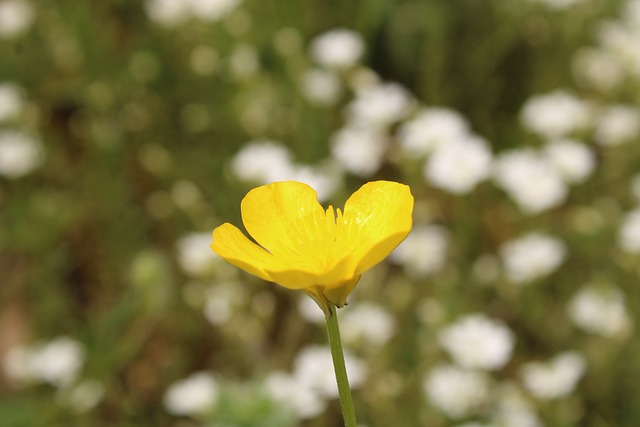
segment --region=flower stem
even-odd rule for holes
[[[357,423],[346,370],[344,357],[340,335],[336,310],[336,306],[332,303],[328,303],[329,313],[326,317],[327,330],[333,362],[338,388],[341,406],[345,423],[345,427],[357,427]]]

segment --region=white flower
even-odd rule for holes
[[[301,384],[312,389],[320,396],[326,398],[334,398],[338,397],[338,391],[330,348],[321,346],[310,346],[301,350],[294,362],[294,375]],[[367,372],[365,364],[360,360],[345,351],[344,355],[346,368],[348,375],[350,386],[357,389],[365,380]]]
[[[320,324],[325,325],[325,317],[323,311],[318,307],[317,303],[310,298],[306,294],[302,294],[298,301],[298,305],[297,305],[299,314],[307,321],[311,323]]]
[[[252,141],[243,146],[241,150],[236,153],[231,162],[231,170],[234,175],[241,180],[258,184],[265,184],[277,181],[281,181],[284,176],[289,173],[293,166],[290,152],[286,147],[279,143],[274,141]]]
[[[29,173],[42,164],[44,159],[42,146],[40,142],[32,137],[20,131],[4,130],[0,130],[0,175],[4,176],[11,179],[19,178]]]
[[[301,83],[301,90],[306,99],[315,105],[322,106],[331,106],[336,104],[342,94],[343,90],[342,83],[337,74],[333,71],[317,69],[313,69],[302,74]]]
[[[218,325],[223,324],[228,321],[232,314],[234,309],[244,301],[244,296],[241,290],[240,284],[233,282],[221,283],[216,283],[207,290],[203,309],[206,319],[213,325]]]
[[[366,127],[384,127],[397,122],[405,117],[409,112],[413,104],[412,97],[406,89],[397,83],[379,83],[363,89],[358,92],[355,99],[347,106],[348,119],[351,124]]]
[[[298,418],[303,419],[314,418],[325,410],[326,406],[325,398],[321,397],[311,388],[308,385],[301,382],[294,376],[280,372],[270,373],[265,382],[265,387],[270,396],[292,409]]]
[[[425,178],[434,185],[455,194],[460,195],[468,194],[479,182],[485,179],[490,175],[492,167],[492,154],[484,140],[480,138],[474,137],[452,141],[438,146],[425,164],[423,172]]]
[[[260,64],[257,51],[255,47],[249,44],[239,44],[234,49],[230,55],[228,60],[230,73],[236,78],[240,80],[247,79],[255,75],[258,71],[260,67]]]
[[[541,427],[543,426],[537,414],[533,411],[531,403],[525,397],[523,393],[518,386],[510,382],[503,382],[497,393],[497,402],[495,411],[493,418],[497,426],[510,427]]]
[[[572,66],[573,72],[577,79],[602,91],[608,91],[621,84],[624,78],[624,73],[620,65],[616,60],[615,56],[609,50],[598,48],[583,48],[578,50],[573,59]]]
[[[517,203],[521,210],[528,214],[535,214],[556,206],[564,201],[568,191],[558,172],[549,161],[532,149],[520,149],[503,154],[495,161],[494,178],[497,184],[506,191],[509,196]]]
[[[547,94],[533,96],[525,104],[521,112],[521,120],[526,129],[531,131],[549,139],[560,138],[568,135],[575,131],[583,128],[587,125],[592,114],[592,107],[586,102],[577,98],[568,92],[563,90],[558,90]]]
[[[171,385],[164,395],[163,402],[168,412],[174,415],[191,415],[205,413],[214,407],[217,401],[219,390],[218,384],[212,375],[207,372],[199,372],[191,375],[187,378]]]
[[[490,370],[496,370],[502,368],[510,359],[515,341],[515,337],[511,331],[503,322],[491,319],[483,314],[473,314],[464,317],[446,328],[439,335],[439,341],[443,348],[448,352],[455,362],[465,368],[474,368]]]
[[[175,27],[184,23],[191,18],[195,18],[210,22],[217,21],[226,16],[240,4],[240,0],[147,0],[145,7],[147,14],[151,20],[159,25],[167,27]]]
[[[177,259],[178,263],[184,272],[191,276],[198,277],[204,275],[211,270],[214,264],[218,258],[209,248],[212,238],[210,233],[205,232],[201,233],[190,233],[180,238],[177,242]]]
[[[500,250],[500,254],[503,261],[507,276],[512,282],[522,284],[526,283],[545,276],[553,272],[561,265],[565,258],[566,254],[566,246],[559,240],[541,233],[533,232],[517,239],[511,240],[503,244]]]
[[[343,69],[354,66],[361,58],[365,50],[364,42],[360,34],[351,30],[345,29],[335,29],[318,36],[312,41],[310,48],[311,57],[320,64],[330,68]]]
[[[638,60],[638,56],[640,53],[640,47],[638,43],[638,37],[636,29],[621,21],[606,20],[599,25],[597,37],[600,45],[605,49],[612,53],[625,72],[633,75],[636,73],[639,65]]]
[[[603,146],[614,146],[640,138],[640,113],[637,108],[630,105],[613,105],[605,108],[599,115],[594,134],[594,138],[597,143]]]
[[[631,185],[631,192],[632,196],[637,200],[635,201],[640,201],[640,172],[632,177],[630,187]]]
[[[403,123],[398,130],[397,138],[402,149],[411,155],[424,155],[429,153],[439,146],[467,138],[469,131],[467,122],[459,112],[445,108],[427,108],[422,110],[413,118]]]
[[[522,369],[522,377],[524,385],[534,396],[542,400],[548,400],[560,398],[568,395],[572,393],[583,374],[586,368],[586,362],[583,356],[577,352],[571,351],[567,351],[556,356],[546,363],[537,362],[533,362],[525,364]]]
[[[14,119],[22,111],[24,102],[21,88],[15,84],[6,82],[4,83],[0,83],[0,122]]]
[[[635,254],[640,253],[640,208],[636,208],[626,214],[622,222],[622,224],[618,232],[618,242],[620,247],[626,252]]]
[[[541,3],[551,9],[558,10],[562,10],[567,9],[578,4],[587,1],[585,0],[530,0]]]
[[[77,376],[84,362],[84,348],[76,341],[67,337],[60,337],[35,348],[31,361],[33,370],[35,368],[35,376],[44,381],[59,387],[64,386],[72,382]]]
[[[84,349],[77,341],[63,336],[48,342],[22,347],[14,347],[7,354],[4,361],[4,368],[9,378],[17,382],[25,383],[38,381],[47,382],[57,387],[63,387],[73,382],[76,378],[84,362]]]
[[[435,225],[428,226],[415,226],[407,237],[390,255],[391,260],[404,266],[410,276],[418,278],[427,276],[442,269],[445,266],[448,243],[448,236],[446,232],[442,227]]]
[[[341,167],[353,174],[362,177],[368,177],[374,174],[381,166],[387,146],[387,142],[384,136],[371,128],[348,127],[342,129],[333,135],[331,142],[331,153]]]
[[[145,3],[145,9],[149,18],[157,24],[166,27],[175,27],[182,24],[188,20],[191,14],[191,6],[189,0],[147,0]]]
[[[333,197],[341,182],[342,176],[338,166],[330,162],[326,162],[317,166],[311,166],[307,165],[295,164],[291,170],[283,177],[287,180],[293,180],[305,183],[312,187],[317,193],[318,201],[322,203]]]
[[[569,316],[576,325],[586,331],[608,337],[620,336],[629,330],[631,326],[631,321],[625,306],[625,300],[624,296],[620,290],[614,287],[598,288],[592,286],[588,286],[580,290],[571,300],[568,306]]]
[[[220,20],[234,10],[242,2],[239,0],[190,0],[190,8],[193,15],[205,21],[211,22]],[[173,0],[177,2],[179,0]]]
[[[100,381],[92,379],[84,380],[83,381],[69,389],[61,390],[57,397],[60,402],[74,410],[77,413],[84,413],[94,408],[102,399],[104,395],[104,387]]]
[[[466,417],[476,412],[491,399],[489,383],[485,375],[479,372],[470,371],[449,365],[435,366],[426,378],[424,384],[424,390],[431,403],[451,418],[461,418]]]
[[[3,369],[7,378],[13,382],[20,384],[24,384],[34,381],[34,373],[31,367],[30,358],[31,354],[29,348],[22,346],[15,346],[8,350],[3,359]]]
[[[592,150],[582,143],[578,141],[569,139],[562,139],[548,143],[544,148],[544,153],[550,162],[564,179],[567,183],[574,184],[582,182],[591,174],[595,167],[595,155]]]
[[[31,25],[34,19],[34,12],[33,7],[29,2],[22,0],[5,0],[0,2],[0,39],[5,39],[12,38],[21,34],[27,30]]]
[[[362,342],[378,347],[383,345],[391,339],[395,331],[395,322],[393,317],[387,311],[376,305],[364,302],[360,303],[343,311],[340,319],[341,337],[347,345]]]

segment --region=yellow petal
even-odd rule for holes
[[[406,238],[412,226],[412,215],[414,200],[409,187],[403,184],[386,181],[378,181],[365,184],[349,198],[345,205],[343,217],[345,223],[349,225],[352,234],[358,232],[354,239],[357,243],[351,256],[356,260],[357,264],[355,275],[359,275],[381,261],[400,243]]]
[[[303,183],[291,181],[273,183],[255,188],[246,195],[241,204],[242,219],[245,227],[254,240],[276,257],[282,259],[286,258],[292,267],[308,270],[317,271],[322,268],[322,251],[326,249],[326,240],[328,233],[325,212],[317,200],[317,194],[311,187]]]
[[[273,256],[264,249],[252,242],[236,227],[229,223],[225,223],[213,230],[213,241],[211,245],[211,249],[222,258],[231,264],[249,273],[268,281],[274,281],[266,271],[265,268],[271,264]]]
[[[291,266],[288,260],[275,257],[263,248],[250,241],[238,228],[229,223],[225,223],[213,230],[213,241],[210,248],[222,258],[231,264],[266,281],[274,282],[291,289],[302,289],[315,285],[317,281],[317,275]]]

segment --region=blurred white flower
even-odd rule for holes
[[[247,144],[234,156],[231,162],[231,170],[234,175],[241,180],[257,184],[266,184],[279,181],[292,180],[306,183],[316,190],[320,202],[326,201],[333,195],[339,186],[342,178],[339,166],[330,160],[315,166],[293,163],[291,152],[284,146],[276,141],[264,141],[254,141]]]
[[[10,39],[23,33],[32,25],[35,15],[33,6],[28,2],[24,0],[5,0],[0,2],[0,39]]]
[[[522,378],[525,388],[531,392],[534,396],[542,400],[548,400],[560,398],[568,395],[573,392],[578,382],[583,375],[586,368],[586,362],[583,356],[577,352],[573,351],[568,351],[560,354],[545,363],[539,362],[533,362],[525,364],[522,369]]]
[[[618,245],[626,252],[637,254],[640,253],[640,208],[637,208],[625,214],[622,223],[618,232]]]
[[[509,196],[516,202],[522,211],[528,214],[535,214],[559,205],[565,200],[568,190],[557,171],[548,160],[532,149],[520,149],[501,154],[494,163],[494,178],[497,184],[506,191]]]
[[[233,313],[233,310],[244,302],[245,298],[241,284],[233,282],[221,282],[213,285],[207,290],[203,309],[205,317],[212,325],[220,325],[226,323]]]
[[[492,154],[484,140],[476,137],[456,140],[438,146],[425,164],[423,172],[425,178],[435,186],[458,195],[468,194],[480,182],[485,179],[491,174],[492,166]]]
[[[33,370],[31,364],[31,352],[29,348],[24,346],[16,346],[9,349],[2,360],[2,364],[3,370],[9,380],[22,386],[35,380]]]
[[[629,105],[612,105],[607,107],[599,114],[594,133],[594,138],[597,143],[603,146],[615,146],[629,141],[637,140],[640,136],[640,113],[636,107]]]
[[[444,267],[446,260],[446,256],[448,244],[448,235],[446,231],[443,227],[435,225],[427,226],[415,226],[407,237],[390,255],[390,260],[404,266],[410,276],[417,278],[422,278],[440,270]]]
[[[588,178],[594,170],[596,161],[594,152],[583,143],[576,140],[568,139],[561,139],[547,143],[543,151],[550,163],[564,179],[568,184],[574,184],[582,182]]]
[[[347,107],[348,121],[353,125],[364,127],[382,128],[395,123],[406,117],[410,110],[413,104],[413,99],[407,90],[398,83],[379,83],[358,91],[355,98]]]
[[[231,53],[228,59],[229,69],[232,75],[236,78],[241,80],[250,78],[256,74],[260,68],[260,64],[257,51],[255,47],[249,44],[238,44]]]
[[[410,155],[425,155],[431,152],[436,148],[468,137],[469,131],[468,123],[462,115],[457,111],[445,108],[427,108],[422,110],[413,118],[405,122],[400,126],[397,134],[397,138],[402,149]]]
[[[566,248],[563,242],[555,238],[536,232],[532,232],[519,238],[505,242],[500,249],[500,253],[508,279],[515,283],[523,284],[545,276],[555,271],[562,263],[566,256]]]
[[[176,382],[170,386],[164,395],[163,402],[168,412],[174,415],[195,415],[205,413],[212,409],[217,402],[219,391],[219,387],[214,377],[209,372],[199,372],[191,375],[185,379]]]
[[[23,347],[13,347],[7,354],[3,362],[4,371],[11,380],[20,383],[26,383],[39,381],[49,383],[57,387],[63,387],[73,382],[76,378],[84,362],[84,348],[76,341],[68,337],[63,336],[44,343],[38,343]]]
[[[240,180],[257,184],[265,184],[283,180],[284,176],[290,173],[293,166],[291,152],[283,145],[274,141],[261,140],[250,142],[243,146],[241,150],[236,153],[231,162],[231,171]]]
[[[270,396],[293,410],[296,415],[299,419],[305,419],[314,418],[325,410],[326,406],[326,402],[324,398],[319,396],[315,391],[306,384],[299,381],[295,376],[280,372],[273,372],[265,379],[265,388]]]
[[[640,0],[627,0],[624,6],[623,11],[621,15],[628,26],[632,28],[640,28]]]
[[[524,127],[533,132],[549,139],[559,138],[570,135],[574,131],[584,128],[589,122],[592,115],[593,107],[588,103],[578,98],[564,90],[557,90],[547,94],[536,95],[530,98],[523,107],[520,117]]]
[[[568,306],[568,313],[574,324],[588,332],[597,334],[608,337],[620,336],[629,331],[631,324],[631,320],[625,306],[625,300],[624,295],[619,289],[612,287],[603,288],[591,286],[588,286],[581,289],[571,300]]]
[[[599,44],[614,55],[625,73],[631,76],[636,76],[640,67],[640,43],[638,43],[640,36],[638,33],[636,24],[622,20],[618,21],[606,20],[599,25],[597,35]]]
[[[147,0],[145,3],[145,10],[149,18],[157,24],[166,27],[175,27],[180,25],[187,21],[191,15],[191,5],[189,0]]]
[[[551,9],[558,10],[562,10],[567,9],[581,3],[588,1],[589,0],[531,0],[531,1],[540,3]]]
[[[370,344],[373,347],[379,347],[387,343],[392,337],[395,331],[395,322],[393,316],[388,312],[379,306],[365,302],[361,302],[352,307],[350,306],[341,313],[340,322],[341,336],[346,345],[356,345],[360,343]]]
[[[16,84],[8,82],[0,83],[0,122],[11,120],[18,116],[21,112],[24,106],[24,102],[21,88]]]
[[[315,166],[296,164],[293,167],[283,178],[287,180],[293,180],[305,183],[312,187],[316,191],[319,202],[323,202],[331,198],[339,187],[342,180],[342,175],[339,166],[329,161],[322,164]]]
[[[489,284],[494,282],[498,279],[500,272],[500,261],[495,255],[487,253],[479,256],[474,262],[472,268],[473,276],[480,282],[484,284]]]
[[[457,419],[466,417],[475,413],[484,405],[491,400],[491,392],[489,382],[484,373],[466,370],[450,365],[439,365],[432,369],[424,381],[424,390],[431,403],[451,418]]]
[[[42,146],[40,142],[24,132],[15,130],[0,130],[0,175],[4,176],[11,179],[19,178],[26,175],[42,164],[44,160],[44,155]]]
[[[315,301],[307,296],[306,294],[302,294],[298,300],[298,305],[297,305],[299,314],[307,321],[311,323],[325,325],[325,317],[323,312]]]
[[[58,387],[66,386],[75,380],[84,362],[84,349],[80,343],[68,337],[60,337],[43,344],[35,347],[32,351],[30,358],[31,369],[33,369],[35,377]]]
[[[360,177],[368,177],[374,174],[380,167],[383,161],[385,152],[387,148],[387,142],[384,136],[371,128],[348,127],[340,130],[331,137],[331,153],[341,167],[353,174]]]
[[[166,27],[175,27],[184,23],[191,18],[195,18],[210,22],[217,21],[226,16],[240,4],[241,0],[147,0],[145,4],[145,9],[149,18],[157,24]]]
[[[191,276],[198,277],[203,275],[212,270],[215,263],[219,258],[209,249],[212,241],[212,237],[211,233],[205,232],[201,233],[189,233],[180,238],[177,242],[177,260],[179,265],[185,273]]]
[[[620,65],[613,54],[609,50],[598,48],[583,48],[578,50],[573,59],[572,66],[574,74],[578,80],[588,85],[605,92],[611,90],[621,84],[624,78],[624,73]]]
[[[640,172],[632,177],[630,185],[631,187],[631,192],[632,196],[637,200],[635,201],[640,201]]]
[[[442,330],[438,336],[441,346],[446,350],[456,363],[465,368],[495,370],[502,368],[510,359],[515,341],[515,337],[509,328],[501,321],[492,319],[483,314],[472,314],[464,317]]]
[[[211,22],[220,20],[234,10],[242,2],[239,0],[190,0],[190,10],[193,15],[205,21]]]
[[[311,103],[318,106],[331,106],[336,104],[343,92],[343,86],[341,81],[336,73],[332,71],[319,69],[313,69],[302,73],[300,85],[303,96]]]
[[[294,375],[299,382],[306,387],[310,388],[320,396],[326,398],[338,398],[338,391],[330,348],[322,346],[308,346],[300,351],[294,362]],[[349,383],[352,388],[357,388],[365,381],[367,373],[366,365],[361,360],[356,358],[349,353],[345,351],[344,354],[346,369],[348,374]]]
[[[354,31],[346,29],[335,29],[322,34],[313,39],[310,46],[310,55],[316,62],[329,68],[344,69],[354,66],[360,59],[364,52],[365,46],[361,35]]]
[[[538,416],[533,410],[531,404],[525,397],[523,393],[518,386],[510,382],[503,382],[497,391],[496,408],[492,418],[496,423],[497,426],[511,427],[542,427],[543,425]]]
[[[57,396],[58,400],[64,405],[70,408],[77,413],[84,413],[94,408],[102,399],[104,395],[104,387],[100,381],[93,379],[87,379],[73,386],[69,389],[61,390]]]

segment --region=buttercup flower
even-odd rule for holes
[[[258,187],[250,191],[241,202],[242,220],[247,231],[257,244],[251,241],[236,227],[226,222],[213,231],[212,250],[228,262],[264,280],[277,283],[287,288],[303,290],[310,296],[328,313],[328,302],[341,308],[363,273],[383,260],[408,234],[412,225],[413,198],[408,186],[394,182],[382,181],[366,183],[348,199],[343,211],[330,207],[325,211],[318,202],[315,190],[305,184],[294,181],[284,181]]]

